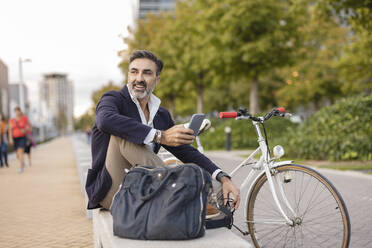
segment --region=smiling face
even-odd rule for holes
[[[156,75],[156,64],[152,60],[145,58],[139,58],[132,61],[129,66],[128,79],[128,87],[132,95],[136,97],[139,100],[149,97],[152,92],[159,81],[161,77]]]

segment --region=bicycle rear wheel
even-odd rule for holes
[[[253,242],[256,247],[329,247],[335,248],[340,247],[344,248],[348,247],[350,239],[350,221],[346,206],[342,198],[333,185],[323,176],[314,170],[300,165],[288,164],[276,168],[272,170],[274,185],[281,205],[284,211],[287,215],[294,223],[293,225],[286,224],[273,198],[266,175],[265,173],[257,180],[248,199],[247,218],[248,228]],[[291,207],[288,207],[285,200],[280,191],[281,186],[283,189],[284,195]]]

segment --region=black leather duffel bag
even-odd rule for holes
[[[110,209],[113,219],[113,229],[114,235],[125,238],[149,240],[176,240],[191,239],[203,236],[205,232],[205,221],[207,196],[212,186],[211,178],[210,174],[198,166],[193,164],[186,164],[171,168],[158,168],[138,166],[130,170],[124,178],[121,187],[115,195]]]

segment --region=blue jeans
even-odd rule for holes
[[[7,152],[8,147],[6,143],[4,142],[2,142],[0,146],[0,163],[2,167],[3,163],[4,162],[7,166],[8,164],[8,150]]]

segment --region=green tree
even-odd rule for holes
[[[160,84],[156,87],[155,92],[162,100],[162,104],[169,108],[172,115],[174,115],[176,103],[176,98],[183,97],[185,90],[183,89],[184,83],[179,75],[178,62],[179,53],[181,52],[177,38],[177,32],[173,32],[174,26],[173,27],[174,16],[169,13],[161,13],[158,15],[149,14],[146,19],[139,20],[136,29],[129,28],[130,36],[124,39],[124,41],[128,47],[127,49],[121,52],[123,59],[119,66],[125,75],[128,73],[129,61],[129,55],[135,50],[139,50],[143,49],[150,50],[163,60],[164,64],[164,68],[161,74]]]
[[[345,48],[344,52],[345,54],[339,62],[338,67],[341,75],[343,79],[342,91],[346,94],[356,94],[363,93],[370,94],[372,91],[372,36],[367,30],[363,30],[353,37],[353,42],[349,46]]]
[[[92,109],[90,109],[87,111],[78,118],[76,119],[74,124],[75,130],[80,130],[85,131],[87,127],[92,127],[94,123],[94,113]]]
[[[322,0],[320,6],[326,16],[337,16],[343,23],[345,25],[351,28],[351,41],[348,46],[347,45],[343,51],[344,55],[339,62],[338,67],[343,80],[343,85],[342,89],[344,93],[353,94],[365,93],[370,94],[372,90],[372,18],[372,0],[359,1],[349,0]]]
[[[208,29],[213,31],[207,34],[210,35],[214,34],[215,38],[209,38],[209,42],[216,45],[216,50],[222,51],[220,58],[223,62],[225,78],[229,78],[229,82],[235,81],[247,84],[249,80],[249,87],[250,95],[249,100],[251,113],[255,113],[259,110],[258,101],[258,89],[259,79],[269,73],[275,68],[281,67],[293,63],[293,53],[296,49],[299,40],[298,31],[304,21],[301,17],[303,10],[300,4],[296,5],[291,5],[289,1],[277,1],[273,0],[265,1],[256,0],[248,1],[231,0],[223,1],[210,1],[203,1],[206,9],[206,22],[213,27]]]
[[[321,104],[326,100],[332,103],[339,97],[343,95],[341,90],[342,82],[339,76],[339,71],[337,67],[338,62],[342,56],[342,49],[347,44],[348,36],[348,29],[340,25],[336,19],[327,17],[320,15],[319,9],[314,5],[308,7],[308,24],[301,29],[302,41],[301,47],[296,53],[298,58],[297,63],[289,67],[281,69],[278,73],[285,86],[277,90],[277,97],[281,105],[292,107],[313,103],[316,110],[320,108]]]
[[[120,86],[116,85],[111,81],[109,81],[108,84],[107,84],[96,90],[92,93],[91,98],[91,99],[93,103],[93,107],[91,108],[95,109],[96,105],[97,105],[103,94],[111,90],[120,90],[121,88]]]
[[[196,98],[197,105],[196,112],[204,112],[205,92],[209,91],[221,83],[220,76],[223,68],[221,65],[221,53],[218,47],[214,45],[218,36],[214,32],[213,27],[207,17],[208,7],[207,1],[195,1],[190,3],[186,1],[178,3],[176,11],[174,25],[174,36],[178,44],[179,54],[177,64],[177,70],[189,93],[191,91]]]
[[[58,110],[58,116],[57,114],[56,124],[59,135],[61,135],[65,133],[67,128],[68,120],[67,122],[67,117],[65,113],[65,107],[60,107]]]
[[[320,5],[325,14],[329,16],[333,16],[336,11],[340,19],[346,22],[353,27],[354,31],[362,30],[366,30],[372,31],[372,0],[365,0],[361,1],[355,0],[322,0]]]
[[[94,91],[91,96],[92,104],[92,105],[88,110],[75,120],[74,125],[75,129],[81,130],[85,130],[88,127],[92,127],[94,124],[95,114],[95,110],[96,106],[101,98],[103,94],[111,90],[120,90],[121,87],[115,84],[111,81],[110,81],[105,85],[104,85],[100,88]]]

